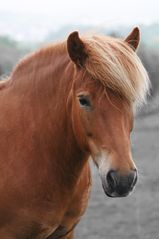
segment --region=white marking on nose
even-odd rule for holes
[[[104,151],[101,151],[101,152],[93,157],[95,162],[96,162],[97,165],[99,170],[99,173],[101,177],[105,177],[105,176],[109,170],[110,168],[110,162],[109,157],[110,157],[108,153]]]

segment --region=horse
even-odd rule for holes
[[[133,128],[134,114],[136,108],[146,101],[146,97],[149,90],[149,80],[148,75],[136,52],[140,39],[140,32],[138,28],[134,28],[130,34],[124,39],[120,39],[101,35],[86,35],[80,36],[77,31],[70,33],[67,40],[47,46],[28,55],[19,62],[8,77],[0,83],[0,238],[7,239],[74,239],[74,229],[85,211],[90,194],[91,186],[91,175],[89,163],[90,156],[98,169],[105,194],[110,197],[126,197],[133,189],[137,180],[137,168],[133,160],[131,149],[130,135]]]

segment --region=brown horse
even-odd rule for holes
[[[102,36],[96,36],[79,38],[78,32],[73,32],[66,41],[40,50],[22,60],[7,80],[0,83],[0,239],[42,239],[73,238],[73,230],[85,210],[89,196],[91,184],[90,170],[88,161],[90,155],[98,167],[105,193],[111,197],[120,197],[127,196],[132,190],[137,180],[137,170],[132,159],[130,141],[130,133],[133,127],[133,109],[144,101],[149,87],[149,82],[147,74],[135,51],[139,42],[139,31],[136,27],[125,40]]]

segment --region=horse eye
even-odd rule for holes
[[[90,102],[88,98],[84,96],[80,97],[79,98],[79,102],[82,107],[90,107],[91,106]]]

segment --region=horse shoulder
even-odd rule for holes
[[[87,163],[84,168],[79,179],[77,183],[76,188],[73,195],[66,212],[61,223],[54,233],[51,235],[50,235],[49,239],[59,238],[59,237],[68,235],[75,227],[80,220],[81,217],[84,213],[86,209],[90,193],[91,185],[91,176],[89,163]]]

